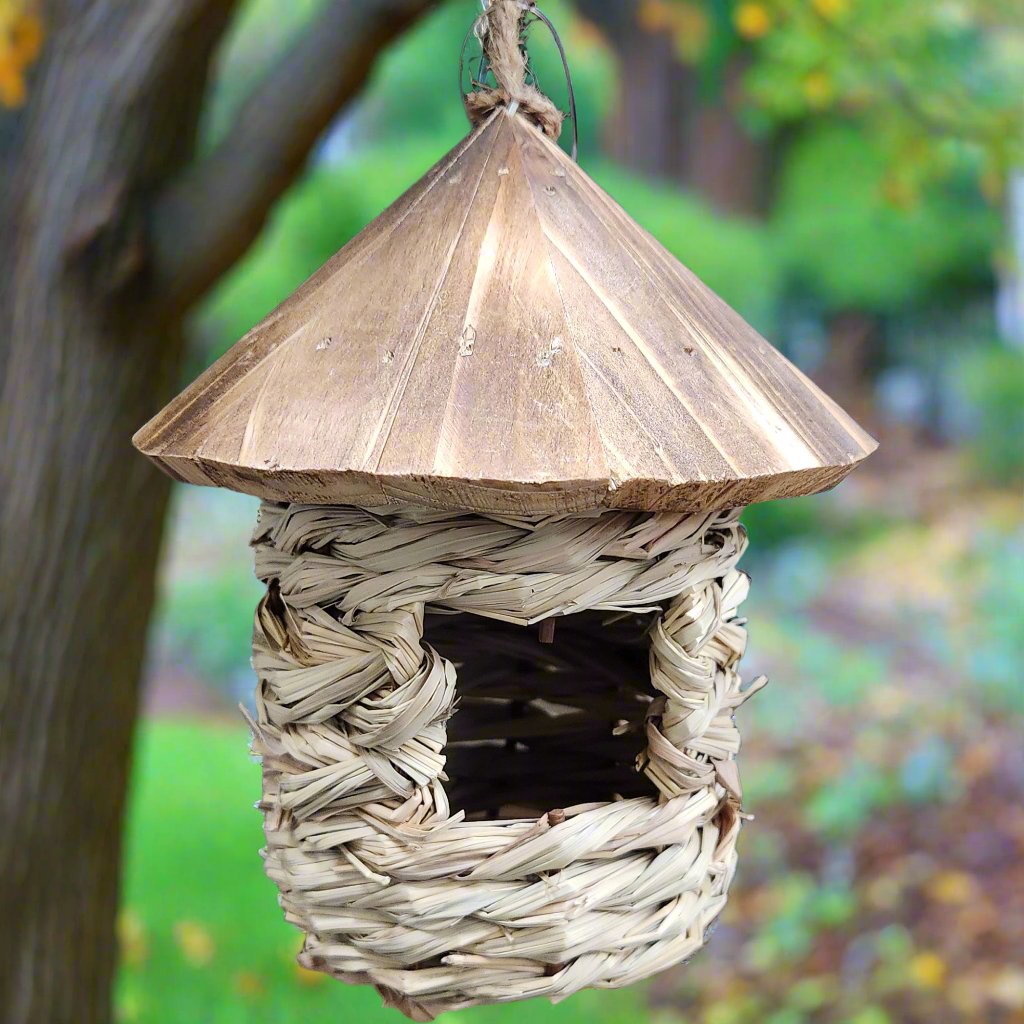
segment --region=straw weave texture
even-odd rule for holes
[[[279,885],[285,916],[307,934],[300,963],[350,982],[374,984],[389,1002],[417,1021],[470,1005],[544,996],[559,1000],[584,987],[623,987],[680,962],[696,951],[724,904],[736,861],[740,790],[734,759],[740,744],[732,713],[764,680],[743,689],[736,668],[747,638],[736,611],[747,592],[747,578],[735,568],[747,542],[736,512],[699,515],[608,512],[574,516],[497,517],[396,506],[373,510],[264,503],[254,538],[257,572],[269,589],[256,614],[253,663],[259,678],[253,750],[263,758],[267,874]],[[635,691],[561,684],[557,661],[536,676],[501,672],[480,692],[430,643],[434,632],[457,639],[461,622],[486,633],[564,616],[565,629],[597,614],[647,625],[639,640],[649,651],[649,675]],[[591,755],[644,795],[624,797],[596,776],[589,802],[557,807],[523,792],[508,800],[499,783],[489,805],[462,808],[449,803],[459,789],[446,766],[447,734],[463,729],[465,754],[529,769],[533,756],[570,758],[578,783]],[[501,670],[510,648],[498,644],[475,661]],[[623,748],[636,763],[614,769]]]

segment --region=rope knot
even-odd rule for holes
[[[487,63],[497,84],[495,88],[470,91],[464,98],[468,116],[474,125],[482,124],[499,106],[521,114],[540,127],[551,140],[557,141],[560,136],[565,115],[547,96],[527,81],[528,57],[523,40],[523,21],[534,4],[533,0],[491,0],[486,11],[481,15],[477,30]]]

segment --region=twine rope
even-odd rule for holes
[[[349,982],[374,984],[389,1003],[416,1021],[471,1005],[547,996],[557,1001],[586,986],[623,987],[685,959],[698,949],[724,904],[736,861],[740,790],[734,760],[740,741],[732,714],[764,681],[743,689],[736,667],[746,644],[738,612],[748,581],[735,567],[747,543],[736,512],[696,515],[613,512],[579,516],[502,517],[443,512],[406,505],[374,510],[264,503],[254,537],[257,573],[269,588],[256,613],[253,663],[259,678],[253,749],[264,760],[265,870],[279,887],[286,918],[307,934],[300,962]],[[588,803],[492,820],[475,820],[448,802],[446,766],[447,729],[457,703],[457,669],[423,638],[426,611],[475,615],[520,625],[586,611],[650,613],[650,695],[636,713],[636,767],[650,782],[649,796]],[[553,716],[553,705],[538,698],[535,710]],[[629,732],[631,722],[600,727]]]
[[[485,58],[497,84],[494,88],[470,91],[464,98],[468,116],[474,125],[482,124],[500,106],[512,113],[521,113],[536,124],[554,141],[559,140],[565,115],[547,96],[527,81],[528,57],[522,42],[524,18],[535,5],[523,0],[491,0],[477,23],[477,33],[481,41]]]

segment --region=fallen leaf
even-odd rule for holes
[[[909,966],[910,974],[914,982],[919,986],[925,988],[938,988],[942,986],[947,976],[947,964],[937,953],[927,951],[916,954],[911,960]]]
[[[186,920],[176,924],[174,928],[175,939],[184,957],[192,966],[199,967],[207,966],[212,962],[215,951],[214,941],[208,930],[202,925],[196,922]]]

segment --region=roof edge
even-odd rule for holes
[[[739,507],[760,502],[816,494],[834,488],[877,448],[877,441],[869,451],[841,465],[811,467],[760,476],[670,483],[645,478],[618,482],[608,479],[515,482],[459,479],[420,475],[380,476],[364,471],[342,470],[301,471],[270,467],[258,468],[223,463],[204,458],[195,459],[140,450],[164,472],[179,482],[225,488],[269,500],[310,504],[333,504],[372,507],[403,503],[484,513],[529,514],[577,513],[603,509],[693,513]]]

